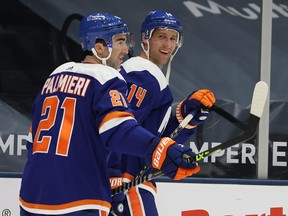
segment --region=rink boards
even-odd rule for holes
[[[264,215],[275,216],[279,216],[288,215],[288,181],[283,181],[239,180],[199,179],[195,178],[175,183],[163,178],[158,184],[158,192],[156,200],[158,207],[160,216],[260,216]],[[11,216],[15,216],[19,215],[18,196],[21,178],[0,178],[0,215]]]

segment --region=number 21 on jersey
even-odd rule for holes
[[[60,102],[57,96],[52,96],[46,98],[43,103],[42,109],[41,116],[48,116],[40,121],[35,135],[33,149],[33,153],[48,153],[52,136],[44,136],[40,137],[41,132],[48,131],[54,126],[56,121],[57,115],[60,113],[58,109],[63,109],[63,115],[61,121],[61,127],[59,130],[56,151],[56,155],[67,156],[69,148],[70,140],[73,129],[75,114],[76,98],[66,97],[60,107]]]
[[[41,116],[45,118],[40,121],[38,125],[34,140],[33,153],[48,153],[51,142],[52,136],[50,135],[45,135],[41,136],[41,132],[50,131],[55,125],[56,120],[61,121],[61,125],[58,134],[59,135],[55,134],[55,137],[58,137],[57,143],[55,155],[68,156],[68,151],[69,149],[71,136],[73,131],[75,118],[76,98],[66,97],[61,105],[58,96],[52,96],[46,98],[43,103],[41,114]],[[121,93],[116,90],[112,90],[108,93],[110,94],[111,102],[112,106],[123,106],[128,107],[125,99]],[[61,109],[64,112],[60,112]]]

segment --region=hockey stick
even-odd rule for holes
[[[238,119],[234,116],[229,113],[220,107],[214,104],[210,110],[211,111],[213,111],[219,115],[223,117],[244,131],[246,129],[247,125],[243,122]]]
[[[218,114],[219,116],[224,118],[230,122],[234,125],[241,129],[243,131],[245,131],[247,127],[247,123],[243,122],[228,112],[215,104],[210,108],[210,112],[212,112],[212,111]],[[199,125],[197,128],[195,135],[196,142],[199,143],[203,143],[203,132],[204,128],[203,125]]]
[[[196,154],[194,158],[185,158],[188,160],[194,162],[200,161],[206,157],[239,143],[244,142],[252,138],[256,134],[259,122],[262,115],[267,97],[268,91],[268,87],[266,83],[262,81],[256,83],[253,94],[251,105],[249,118],[247,127],[243,134],[229,140],[217,146],[205,151]],[[161,170],[150,174],[137,179],[121,186],[122,187],[115,188],[112,192],[113,195],[130,189],[135,186],[150,180],[163,176],[164,175]],[[185,122],[181,125],[178,126],[183,128],[183,126]]]
[[[203,159],[208,156],[212,155],[214,153],[219,152],[232,146],[239,143],[244,142],[252,138],[256,134],[259,122],[262,115],[267,97],[268,91],[268,87],[266,83],[262,81],[258,81],[254,89],[251,106],[250,111],[249,119],[248,121],[248,125],[244,133],[221,144],[205,151],[196,154],[195,158],[193,158],[193,161],[198,161]]]

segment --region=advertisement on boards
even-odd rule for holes
[[[288,215],[288,196],[288,186],[278,185],[259,185],[231,184],[189,183],[161,182],[157,182],[158,188],[158,193],[156,196],[156,202],[158,206],[159,216],[284,216]],[[18,198],[21,178],[0,178],[0,215],[5,216],[19,216],[19,203]]]

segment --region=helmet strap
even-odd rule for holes
[[[109,54],[108,57],[104,58],[99,57],[95,49],[93,48],[91,49],[92,53],[96,56],[97,59],[98,57],[99,61],[100,59],[103,65],[107,65],[107,58],[108,60],[111,56],[112,52],[112,48],[110,47],[108,47]]]
[[[142,50],[143,50],[146,55],[146,56],[149,61],[149,51],[150,49],[149,40],[146,40],[147,46],[147,50],[145,50],[144,43],[143,41],[141,44]]]

